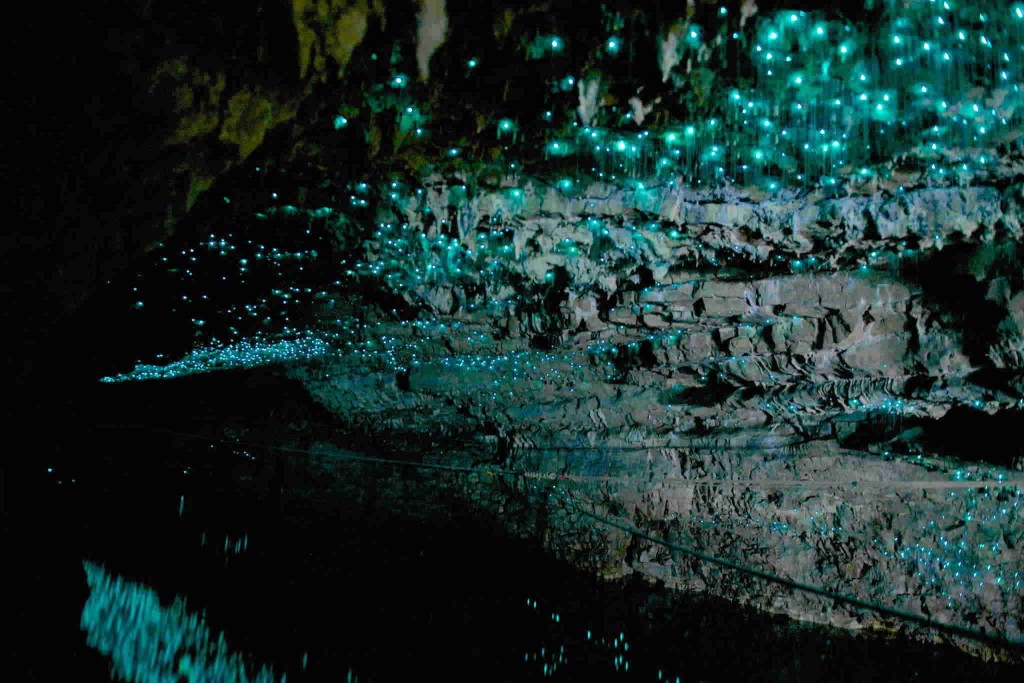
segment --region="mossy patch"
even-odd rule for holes
[[[215,73],[192,67],[183,57],[162,62],[154,72],[151,81],[150,95],[159,98],[166,97],[175,120],[168,140],[168,144],[180,144],[216,131],[220,123],[219,110],[226,83],[225,75],[220,72]]]
[[[368,19],[371,12],[366,0],[293,0],[293,19],[298,39],[298,54],[299,76],[304,79],[309,76],[324,83],[329,76],[338,78],[348,63],[354,50],[362,41],[368,27]],[[333,58],[339,69],[337,74],[327,74],[327,57]]]
[[[260,88],[251,89],[245,88],[233,94],[229,101],[219,136],[220,141],[237,144],[239,159],[245,159],[262,143],[267,132],[275,126],[294,117],[297,110],[297,104],[292,101],[280,102],[275,94],[264,91]]]

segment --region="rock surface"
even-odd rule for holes
[[[409,284],[403,304],[430,312],[435,325],[352,320],[347,352],[292,371],[332,413],[397,452],[424,453],[427,462],[517,473],[527,482],[558,484],[575,507],[671,542],[837,594],[1019,638],[1021,601],[1021,461],[972,453],[966,461],[937,454],[926,436],[953,411],[1017,415],[1022,403],[1001,350],[1013,341],[1011,292],[988,321],[999,328],[972,338],[950,300],[950,279],[959,277],[979,308],[993,302],[987,282],[1006,282],[999,259],[982,256],[1004,240],[1013,243],[1014,205],[991,187],[913,192],[889,202],[861,198],[758,202],[735,197],[727,204],[704,195],[667,190],[656,202],[668,211],[638,213],[634,197],[596,186],[570,202],[553,193],[532,193],[516,212],[512,251],[499,255],[509,286],[494,282],[486,265],[460,284]],[[636,572],[670,586],[721,595],[793,616],[851,628],[890,623],[854,608],[822,608],[822,599],[711,566],[621,529],[603,528],[590,560],[608,577]],[[571,557],[587,527],[578,514],[552,515],[545,532],[554,552]],[[510,209],[501,192],[480,195],[462,213],[467,225]],[[931,224],[879,228],[891,237],[865,238],[869,225],[884,226],[898,205],[903,216],[926,211]],[[431,255],[412,252],[404,281],[428,280]],[[475,249],[503,229],[491,223],[485,236],[460,229],[460,239]],[[1008,383],[999,388],[978,380],[977,371],[997,364]],[[936,280],[931,263],[962,263],[966,272]],[[800,215],[827,240],[789,229]],[[756,230],[763,250],[745,252],[741,235]],[[443,191],[424,199],[441,208],[447,201]],[[920,245],[911,253],[897,243],[908,238]],[[562,242],[572,241],[575,252],[558,253]],[[871,252],[894,252],[888,264]]]

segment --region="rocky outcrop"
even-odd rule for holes
[[[399,219],[428,246],[397,242],[385,225],[367,243],[367,266],[380,263],[407,310],[426,311],[425,322],[390,320],[387,311],[338,318],[337,307],[324,314],[347,330],[336,341],[339,351],[288,371],[354,432],[436,465],[477,468],[480,479],[462,493],[472,499],[489,479],[512,477],[510,488],[487,503],[493,511],[509,505],[510,495],[545,496],[557,485],[571,512],[551,512],[543,530],[553,551],[612,576],[636,573],[684,590],[705,591],[792,616],[850,628],[894,628],[897,623],[857,608],[823,606],[821,598],[707,565],[672,549],[673,543],[834,593],[1018,639],[1023,581],[1020,566],[1020,462],[981,455],[978,462],[937,454],[924,436],[954,410],[989,415],[1017,414],[1023,401],[1013,382],[1020,370],[1003,350],[1016,339],[1014,304],[1021,284],[1003,250],[1017,238],[1015,190],[984,186],[913,191],[889,199],[816,195],[769,201],[653,187],[648,211],[635,192],[595,185],[573,197],[526,182],[521,197],[504,190],[481,193],[459,209],[456,229],[421,220],[454,202],[443,187],[426,191]],[[667,542],[668,546],[616,528],[593,527],[579,516],[582,509]],[[961,306],[994,306],[981,333]],[[1011,384],[978,381],[978,371],[997,365]],[[430,243],[455,244],[462,250],[430,249]]]
[[[552,552],[607,576],[638,574],[683,590],[704,591],[795,617],[855,629],[895,629],[900,622],[859,607],[832,608],[817,597],[694,560],[678,546],[861,601],[1011,638],[1019,638],[1021,454],[993,442],[985,452],[958,450],[937,436],[949,421],[1010,419],[1022,409],[1019,366],[1007,351],[1018,337],[1016,302],[1023,283],[1015,269],[1018,193],[1013,184],[913,189],[891,197],[818,193],[767,198],[737,191],[697,191],[665,185],[644,190],[595,185],[569,193],[520,176],[515,183],[467,196],[466,186],[435,181],[409,193],[360,241],[361,224],[327,209],[271,208],[258,222],[318,245],[314,250],[212,240],[204,246],[243,265],[233,278],[264,261],[285,285],[305,267],[325,269],[316,291],[289,286],[270,293],[313,316],[296,340],[205,349],[166,367],[145,366],[116,379],[143,379],[278,362],[338,419],[339,429],[382,452],[441,469],[436,479],[388,479],[389,496],[444,500],[431,487],[457,493],[503,518],[516,533],[543,536]],[[325,443],[317,447],[341,480],[348,471]],[[453,488],[443,473],[453,467],[473,483]],[[269,303],[250,309],[256,318],[275,311]],[[918,637],[935,638],[937,632],[921,626]]]

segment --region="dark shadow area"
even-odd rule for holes
[[[998,304],[986,299],[990,279],[1001,273],[1000,263],[997,255],[987,253],[998,249],[998,245],[978,245],[960,241],[937,251],[930,251],[927,257],[907,262],[900,273],[908,281],[919,285],[923,289],[925,303],[941,311],[946,318],[942,321],[963,332],[963,352],[979,367],[990,367],[991,362],[986,355],[996,335],[999,324],[1006,316],[1006,310]]]

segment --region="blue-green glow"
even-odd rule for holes
[[[267,666],[254,667],[248,664],[241,654],[230,651],[224,637],[214,637],[202,616],[187,611],[182,600],[178,599],[169,607],[162,606],[156,592],[146,586],[110,576],[103,568],[91,562],[85,562],[84,567],[90,592],[81,613],[81,627],[85,632],[88,645],[110,658],[112,671],[119,679],[139,683],[155,683],[174,680],[217,680],[250,681],[254,683],[283,683],[286,679],[282,676],[279,680]]]

